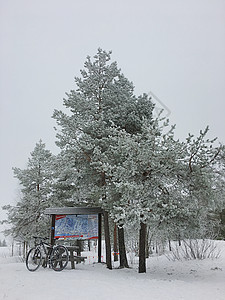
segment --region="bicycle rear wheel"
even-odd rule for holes
[[[39,267],[41,264],[42,259],[42,255],[40,249],[38,248],[32,248],[28,253],[27,257],[26,258],[26,266],[29,271],[36,271]]]
[[[61,245],[57,245],[59,246],[54,247],[52,251],[52,253],[50,257],[50,262],[53,269],[53,270],[57,271],[61,271],[67,266],[69,258],[68,252],[67,248]]]

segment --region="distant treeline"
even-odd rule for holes
[[[2,242],[0,239],[0,247],[7,247],[7,242],[6,244],[5,238]]]

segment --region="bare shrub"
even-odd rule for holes
[[[126,244],[126,248],[128,255],[128,259],[130,264],[133,265],[135,264],[135,258],[138,257],[138,253],[139,249],[138,242],[136,238],[137,237],[131,236],[127,242]]]
[[[176,242],[176,245],[172,247],[172,249],[169,253],[165,254],[168,259],[173,261],[178,260],[186,260],[197,259],[202,260],[208,258],[212,259],[216,259],[220,257],[220,250],[217,249],[217,246],[213,240],[203,239],[185,239],[184,241],[183,239],[180,247]]]

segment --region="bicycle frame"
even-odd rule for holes
[[[38,237],[34,237],[35,241],[35,246],[29,250],[29,251],[26,258],[26,265],[29,271],[34,271],[36,270],[40,267],[38,266],[47,267],[48,264],[54,271],[62,271],[67,265],[69,258],[69,256],[67,248],[62,245],[52,245],[43,241],[45,238]],[[37,239],[40,239],[40,243],[36,243]]]
[[[36,240],[35,243],[35,247],[39,248],[39,249],[44,255],[44,263],[43,263],[46,267],[48,263],[49,264],[50,257],[53,249],[53,245],[50,244],[43,241],[43,238],[36,237],[35,237],[35,241],[36,239],[40,238],[40,242],[38,243],[36,243]]]

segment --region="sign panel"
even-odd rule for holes
[[[76,239],[94,239],[98,238],[98,215],[56,215],[55,218],[55,238]]]

